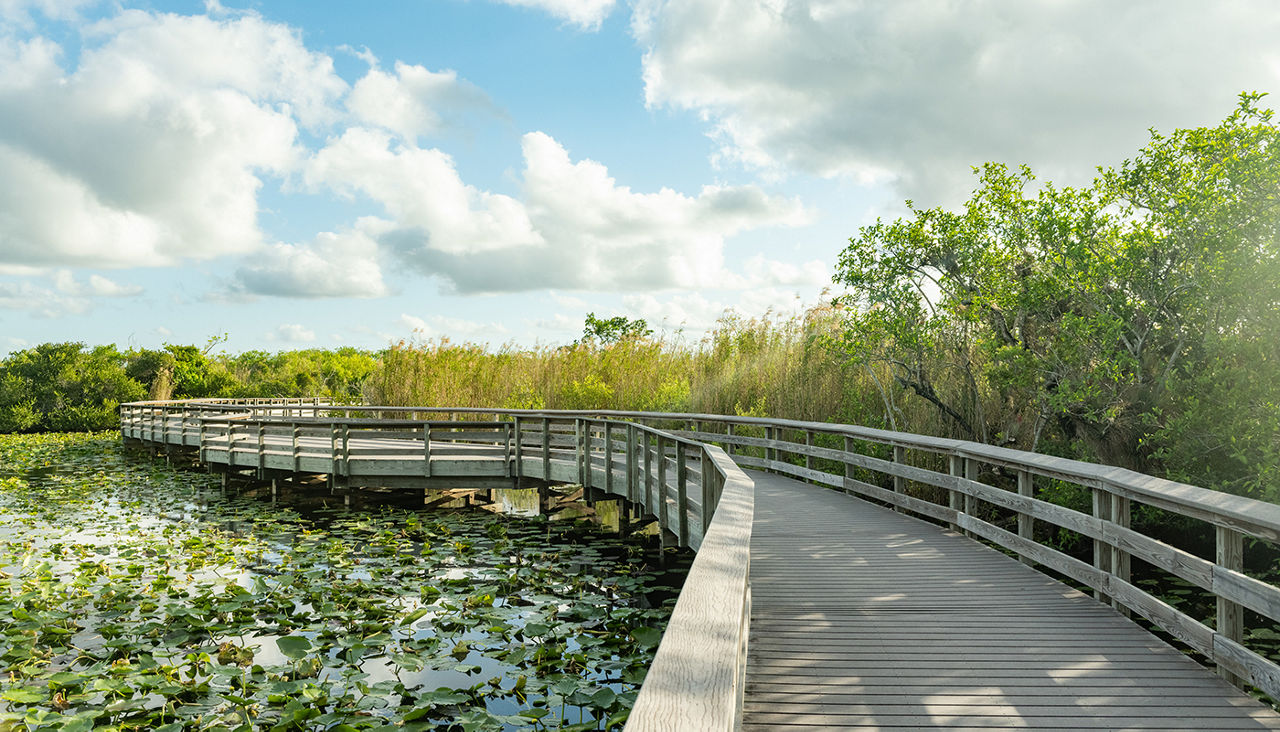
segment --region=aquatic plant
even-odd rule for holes
[[[0,730],[90,730],[614,729],[624,722],[668,615],[673,573],[657,569],[654,555],[633,541],[563,524],[466,512],[424,512],[395,508],[307,510],[246,495],[224,497],[214,476],[123,453],[116,433],[0,436]]]

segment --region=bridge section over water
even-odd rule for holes
[[[630,719],[628,730],[839,729],[1041,729],[1280,730],[1280,715],[1239,688],[1255,688],[1280,699],[1280,666],[1244,643],[1246,620],[1266,624],[1280,619],[1280,589],[1244,574],[1243,540],[1280,542],[1280,507],[1124,471],[988,446],[850,426],[710,415],[345,407],[295,402],[254,403],[178,402],[127,405],[121,409],[124,438],[199,450],[200,460],[232,470],[321,473],[348,485],[418,486],[445,479],[503,488],[525,477],[581,484],[622,498],[698,554]],[[1209,523],[1218,543],[1212,560],[1135,532],[1130,520],[1138,503]],[[1196,618],[1142,590],[1132,577],[1136,561],[1147,575],[1177,576],[1216,598],[1213,618]],[[1048,485],[1078,485],[1092,494],[1092,512],[1074,511],[1036,497]],[[1064,528],[1092,541],[1092,562],[1062,554],[1043,539]],[[1209,670],[1129,618],[1145,618],[1217,668]]]

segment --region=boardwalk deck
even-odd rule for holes
[[[467,480],[504,488],[522,477],[583,485],[631,501],[634,509],[658,521],[665,537],[699,552],[626,728],[639,732],[674,730],[944,729],[1280,730],[1280,716],[1106,605],[972,539],[837,491],[782,476],[796,476],[864,495],[950,523],[1045,564],[1171,632],[1215,664],[1219,673],[1280,699],[1280,665],[1244,645],[1246,609],[1280,623],[1280,588],[1244,574],[1244,538],[1280,545],[1280,506],[1111,468],[971,443],[850,426],[712,415],[500,411],[509,421],[420,421],[443,410],[414,409],[415,420],[356,418],[349,413],[407,413],[405,408],[175,402],[123,406],[122,433],[147,444],[198,448],[199,460],[258,477],[322,472],[347,490],[363,485],[415,487]],[[1209,525],[1217,541],[1214,561],[1132,530],[1133,508],[1144,503]],[[1131,583],[1131,560],[1146,562],[1203,589],[1217,604],[1213,617],[1187,615]],[[1038,521],[1077,532],[1093,541],[1091,564],[1033,541]],[[1071,482],[1093,493],[1092,515],[1037,499],[1037,478]],[[929,503],[904,491],[909,480],[948,491],[944,503]],[[980,482],[983,463],[1017,474],[1016,488]],[[853,451],[858,439],[894,448],[892,462]],[[908,447],[948,466],[946,474],[913,466]],[[612,417],[686,426],[676,433]],[[843,439],[844,451],[816,443],[822,433]],[[856,479],[858,469],[880,473],[878,484]],[[774,471],[743,473],[748,465]],[[1000,526],[986,521],[1001,510]]]
[[[769,473],[749,472],[757,484],[751,546],[752,593],[744,729],[1005,729],[1280,730],[1280,717],[1105,605],[993,550],[957,534],[833,491]]]

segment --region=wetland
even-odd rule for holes
[[[688,564],[687,556],[663,552],[640,537],[623,538],[580,524],[496,515],[474,510],[425,510],[379,503],[348,508],[323,498],[266,500],[253,493],[223,493],[218,477],[124,451],[116,432],[0,436],[0,731],[19,730],[600,730],[621,728],[651,660]]]

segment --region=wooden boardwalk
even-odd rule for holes
[[[1246,540],[1280,547],[1280,506],[1126,471],[986,445],[844,425],[713,415],[341,406],[299,402],[145,402],[122,406],[122,435],[155,447],[191,449],[201,463],[260,481],[326,474],[333,490],[467,484],[477,490],[514,488],[524,479],[580,485],[596,500],[625,499],[635,518],[657,523],[665,540],[698,552],[627,724],[628,732],[851,729],[1280,730],[1280,715],[1231,684],[1232,679],[1280,699],[1280,665],[1247,644],[1246,629],[1280,624],[1280,587],[1244,573]],[[1217,545],[1211,560],[1132,529],[1133,511],[1144,504],[1210,525]],[[1206,618],[1203,605],[1171,606],[1132,581],[1134,559],[1208,592],[1217,610]],[[1037,498],[1037,484],[1050,480],[1073,483],[1092,493],[1092,514]],[[1040,523],[1093,541],[1092,562],[1064,554],[1036,539]],[[1204,656],[1219,673],[1198,664],[1105,603],[1145,617]],[[1029,565],[1034,561],[1093,591],[1086,596]],[[892,460],[858,451],[858,441],[879,444]],[[1021,563],[973,537],[1022,555]],[[908,514],[964,529],[958,534]]]
[[[751,471],[757,489],[751,541],[752,593],[744,729],[926,729],[1280,730],[1280,717],[1107,606],[966,537],[834,491],[773,474]]]

